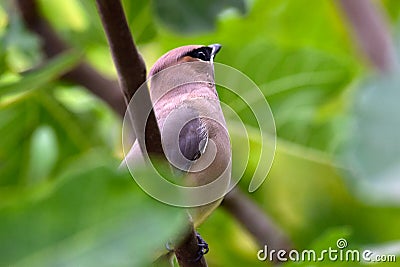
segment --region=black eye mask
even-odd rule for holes
[[[210,47],[201,47],[199,48],[198,48],[189,52],[187,55],[188,56],[190,56],[194,58],[197,58],[203,61],[210,61],[212,57],[212,48]]]

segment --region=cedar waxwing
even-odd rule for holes
[[[193,187],[206,185],[218,179],[222,180],[217,187],[220,197],[206,204],[188,208],[190,216],[196,227],[219,205],[229,186],[231,171],[231,146],[226,124],[221,108],[214,80],[214,70],[213,61],[215,56],[222,47],[217,43],[209,46],[195,45],[184,46],[169,51],[158,60],[151,69],[149,74],[150,94],[161,135],[163,150],[176,175],[183,185]],[[142,154],[136,141],[123,163],[133,168]],[[201,199],[202,195],[197,196],[193,196]]]

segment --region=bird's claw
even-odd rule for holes
[[[197,241],[198,241],[198,245],[199,249],[197,253],[198,255],[198,257],[193,261],[195,262],[199,261],[203,256],[209,252],[209,247],[205,240],[201,237],[199,233],[196,233]]]

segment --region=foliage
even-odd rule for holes
[[[298,249],[320,249],[334,245],[339,237],[346,238],[352,247],[382,246],[390,242],[399,242],[400,207],[397,199],[387,197],[387,189],[394,185],[373,175],[375,170],[382,174],[394,165],[393,181],[398,186],[399,147],[397,143],[398,129],[398,75],[393,78],[375,78],[350,38],[348,27],[333,1],[302,0],[294,1],[231,0],[227,1],[134,1],[124,0],[124,5],[133,35],[149,67],[165,52],[180,45],[221,43],[223,47],[216,61],[235,67],[250,77],[259,86],[269,103],[275,118],[278,136],[277,152],[271,172],[262,187],[251,196],[289,235]],[[58,1],[40,0],[41,10],[57,32],[74,50],[49,61],[44,60],[40,50],[40,40],[25,29],[10,0],[0,3],[0,261],[0,265],[29,266],[79,265],[84,266],[144,266],[156,248],[161,248],[169,236],[183,227],[181,210],[162,205],[144,194],[127,174],[115,171],[121,156],[120,136],[121,120],[103,103],[80,86],[60,81],[59,77],[77,64],[81,55],[106,76],[115,78],[115,72],[94,2],[81,0]],[[201,226],[200,231],[211,247],[207,259],[210,266],[266,266],[255,257],[259,247],[248,233],[223,210],[219,209]],[[382,1],[394,28],[400,16],[399,1]],[[257,157],[256,153],[249,156],[251,161],[240,185],[246,191]],[[245,108],[238,105],[234,108],[250,127],[254,127]],[[221,91],[219,96],[226,104],[235,103],[234,97]],[[318,262],[315,266],[342,266],[338,263]],[[249,145],[261,149],[255,137]],[[244,138],[232,132],[230,138]],[[384,188],[380,191],[369,192],[377,188]]]

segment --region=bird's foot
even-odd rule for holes
[[[197,253],[198,253],[198,257],[193,261],[195,262],[199,261],[203,256],[209,252],[209,247],[205,240],[201,237],[199,233],[196,232],[196,236],[198,241],[198,245],[199,249]]]

